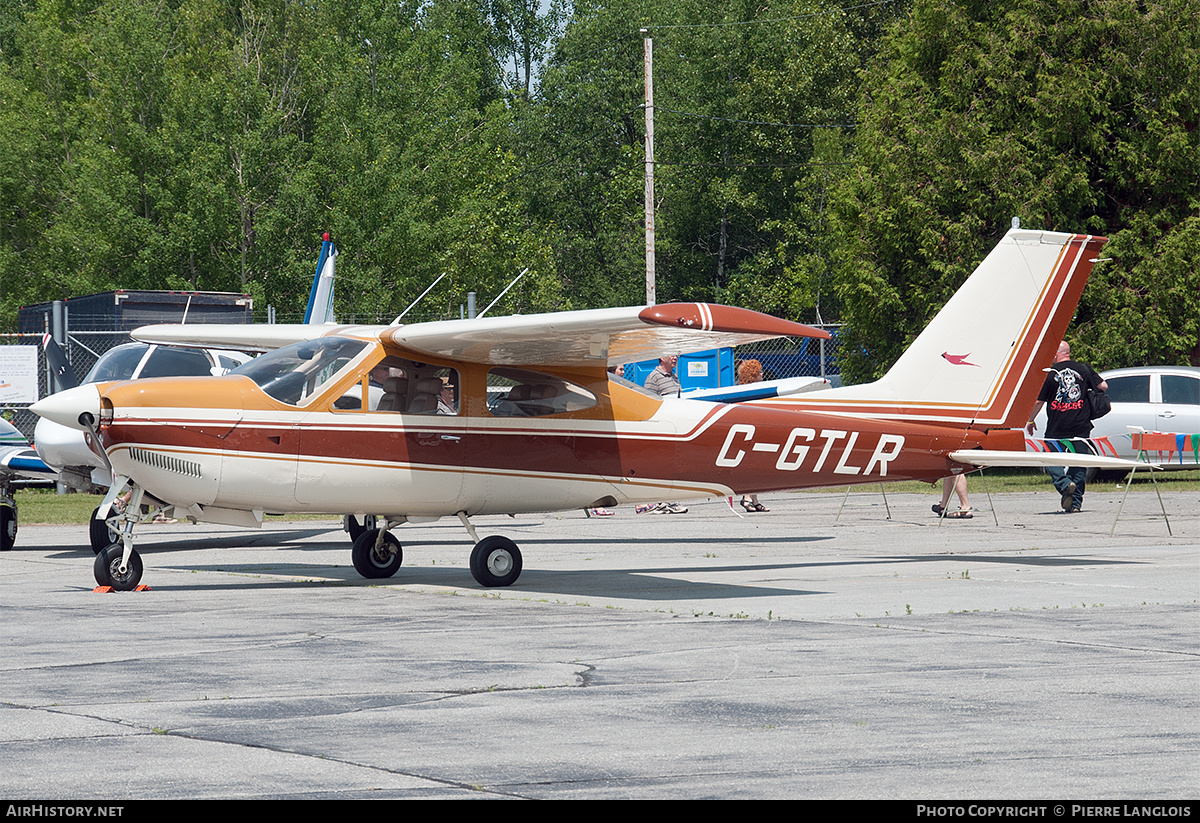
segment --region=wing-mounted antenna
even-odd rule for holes
[[[394,319],[390,325],[400,325],[401,319],[427,295],[437,284],[442,279],[447,275],[444,271],[439,277],[434,280],[403,312]]]
[[[482,318],[491,308],[495,306],[504,295],[530,270],[527,266],[521,273],[517,275],[499,295],[481,312],[476,317],[476,319]]]

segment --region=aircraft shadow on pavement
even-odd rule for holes
[[[190,534],[186,533],[156,534],[146,531],[139,534],[136,544],[137,551],[144,556],[185,550],[287,548],[302,550],[330,550],[330,545],[326,542],[310,544],[297,542],[311,540],[331,531],[325,528],[258,531],[242,530],[233,533],[214,535],[210,533]],[[77,556],[95,556],[87,544],[87,535],[84,533],[77,538],[68,539],[72,545],[64,546],[61,552],[49,557],[66,558]],[[13,550],[45,551],[45,547],[36,545],[24,546],[16,545]],[[350,546],[349,539],[342,533],[346,548]]]
[[[247,590],[253,588],[293,589],[327,585],[365,587],[437,586],[497,593],[526,591],[567,596],[600,596],[653,602],[800,596],[830,593],[823,590],[779,586],[781,576],[796,575],[796,583],[801,583],[803,570],[891,565],[899,563],[944,563],[948,561],[1053,567],[1139,564],[1135,561],[1075,557],[1019,558],[983,555],[890,556],[836,561],[661,566],[575,570],[526,569],[517,583],[507,589],[483,589],[471,577],[465,562],[460,566],[404,565],[392,579],[363,580],[352,567],[299,564],[191,564],[161,568],[254,576],[254,580],[214,582],[208,581],[182,586],[160,581],[159,588],[173,590]],[[769,574],[772,585],[716,582],[695,577],[749,573]],[[281,579],[309,576],[309,580]]]
[[[197,534],[143,535],[136,544],[138,552],[144,556],[181,551],[236,549],[288,549],[298,551],[328,551],[342,549],[348,551],[352,543],[346,533],[320,529],[273,530],[261,532],[247,531],[226,535]],[[609,545],[629,544],[646,545],[727,545],[738,538],[720,537],[695,537],[682,540],[677,537],[610,537],[600,541],[595,538],[549,537],[531,537],[523,535],[516,539],[520,546],[543,545],[557,546],[596,545],[599,541]],[[404,530],[398,529],[394,532],[401,540],[402,546],[461,547],[466,557],[472,544],[465,532],[459,537],[440,539],[407,539]],[[831,540],[832,536],[793,536],[765,537],[755,536],[753,542],[763,544],[795,544]],[[94,554],[84,545],[65,549],[56,557],[87,556]],[[316,541],[320,535],[330,535],[326,540]],[[30,546],[31,550],[42,551],[42,547]]]

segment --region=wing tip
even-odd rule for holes
[[[830,340],[831,334],[824,330],[747,309],[710,303],[668,303],[649,306],[639,312],[639,319],[648,324],[705,331],[758,334],[769,336],[796,336]]]

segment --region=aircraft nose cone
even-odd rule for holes
[[[99,421],[101,406],[99,390],[95,384],[86,384],[54,394],[33,404],[30,409],[41,417],[70,428],[85,431],[93,430]]]

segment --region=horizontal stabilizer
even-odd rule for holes
[[[694,399],[730,403],[787,396],[806,392],[817,391],[829,388],[829,381],[818,377],[794,377],[734,386],[693,390],[683,392],[681,396],[685,399]]]
[[[1064,466],[1094,468],[1108,470],[1131,471],[1137,469],[1162,469],[1160,464],[1089,454],[1054,452],[1036,452],[969,450],[950,452],[949,458],[957,462],[982,467],[1037,467]]]

